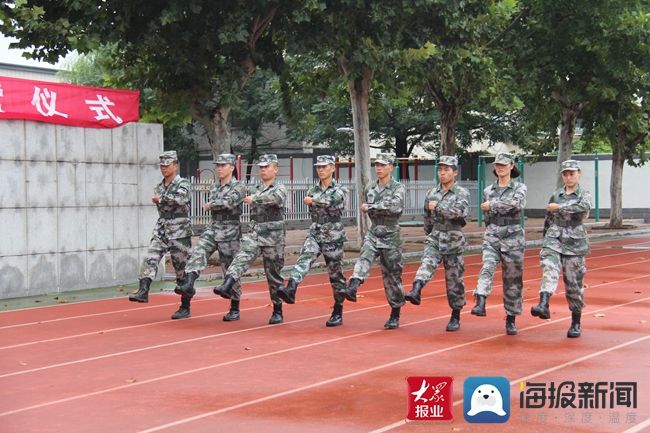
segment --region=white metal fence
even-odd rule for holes
[[[316,181],[309,179],[299,181],[279,180],[280,183],[285,184],[288,193],[285,216],[286,221],[302,222],[310,219],[308,206],[303,202],[308,190]],[[402,180],[401,182],[405,185],[407,192],[402,220],[409,220],[418,219],[423,213],[424,200],[427,192],[435,185],[435,181],[422,181]],[[193,186],[191,213],[193,225],[207,225],[210,221],[210,212],[203,211],[203,205],[209,201],[209,192],[214,180],[191,177],[190,180]],[[349,191],[342,217],[346,219],[356,219],[358,208],[354,182],[341,182]],[[458,183],[470,191],[470,218],[474,219],[478,216],[477,207],[477,181],[462,181]],[[250,222],[249,205],[243,204],[242,222]]]

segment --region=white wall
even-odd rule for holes
[[[162,129],[160,125],[131,123],[117,129],[93,129],[63,126],[27,121],[1,120],[0,125],[0,222],[0,298],[6,298],[134,282],[137,278],[139,266],[148,246],[157,211],[150,201],[153,187],[160,179],[158,156],[162,149]]]

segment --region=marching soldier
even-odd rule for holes
[[[520,216],[525,207],[527,188],[523,183],[512,180],[520,175],[514,163],[514,156],[508,153],[498,153],[495,159],[494,166],[494,173],[498,178],[496,182],[485,189],[483,195],[485,200],[481,205],[481,209],[486,215],[487,226],[483,240],[483,265],[479,275],[478,284],[475,292],[476,304],[471,311],[472,315],[486,316],[485,303],[492,290],[493,278],[497,263],[501,261],[502,265],[503,291],[503,303],[507,314],[506,323],[506,334],[511,335],[517,335],[515,317],[522,312],[523,270],[525,239],[524,231],[520,224]]]
[[[273,313],[268,324],[277,324],[283,322],[282,303],[276,292],[283,283],[283,279],[280,273],[284,265],[285,230],[284,215],[284,206],[287,194],[285,186],[275,182],[278,171],[278,160],[276,154],[266,154],[259,157],[258,163],[260,176],[262,184],[255,186],[252,194],[246,196],[243,201],[251,206],[250,214],[251,220],[249,232],[244,236],[241,248],[228,268],[224,283],[214,289],[214,293],[231,300],[235,295],[233,289],[249,266],[261,253],[263,257],[264,267],[269,287],[270,297],[273,304]]]
[[[466,303],[463,278],[464,268],[463,252],[465,244],[465,240],[462,229],[466,224],[465,220],[469,213],[469,192],[455,182],[458,171],[458,162],[456,156],[441,156],[438,165],[439,185],[431,189],[427,194],[425,201],[425,222],[424,227],[427,237],[422,262],[417,272],[410,292],[405,295],[405,299],[415,305],[421,305],[421,290],[431,279],[440,263],[444,263],[447,299],[452,312],[450,320],[446,327],[447,331],[457,331],[460,326],[460,311]]]
[[[355,265],[353,274],[349,282],[347,289],[341,292],[349,301],[356,302],[356,293],[358,288],[369,274],[372,263],[376,258],[380,258],[385,294],[391,309],[389,320],[383,325],[387,329],[396,329],[399,325],[400,309],[405,303],[402,285],[402,278],[403,260],[401,246],[399,219],[403,210],[406,188],[400,183],[392,178],[395,161],[394,156],[386,153],[379,153],[374,164],[377,177],[377,181],[368,187],[365,193],[366,202],[361,205],[361,212],[367,213],[371,220],[372,225],[363,242],[358,260]]]
[[[591,194],[579,185],[581,171],[578,160],[567,160],[562,163],[561,167],[564,186],[553,193],[548,203],[544,231],[544,236],[540,259],[543,275],[541,284],[539,304],[531,308],[531,315],[545,319],[550,319],[549,298],[555,293],[561,268],[565,285],[565,294],[572,317],[572,323],[566,335],[570,338],[578,338],[581,334],[581,312],[584,307],[584,298],[583,279],[586,272],[585,255],[590,252],[586,231],[583,222],[588,216],[591,205]]]
[[[152,202],[157,206],[159,217],[154,228],[150,245],[146,256],[142,264],[139,277],[139,290],[128,297],[130,301],[147,303],[151,282],[155,278],[159,262],[168,251],[171,255],[172,263],[176,273],[176,279],[177,285],[182,285],[185,277],[185,266],[190,254],[192,230],[190,216],[191,186],[188,180],[180,177],[178,173],[178,160],[176,151],[166,151],[159,155],[160,169],[164,179],[155,187]],[[189,301],[182,297],[180,308],[172,315],[172,319],[176,319],[189,316]]]
[[[327,267],[330,281],[333,290],[334,304],[331,316],[325,326],[338,326],[342,324],[342,313],[344,296],[338,292],[345,291],[346,283],[342,270],[343,248],[346,236],[341,219],[342,211],[345,205],[344,201],[348,191],[334,180],[335,162],[334,156],[328,155],[317,156],[316,169],[320,182],[309,189],[303,203],[309,206],[312,222],[300,253],[299,257],[285,286],[279,288],[277,294],[285,302],[289,304],[295,304],[296,289],[318,257],[323,254]]]
[[[211,223],[200,237],[198,242],[185,269],[186,273],[186,283],[177,287],[175,291],[182,296],[183,303],[182,308],[186,318],[190,316],[190,300],[195,295],[194,283],[202,271],[207,267],[208,259],[215,251],[219,251],[219,260],[221,264],[224,276],[240,247],[241,233],[240,217],[242,213],[242,205],[246,192],[245,186],[233,176],[236,160],[235,154],[220,154],[215,162],[217,175],[220,180],[211,186],[209,201],[204,205],[204,210],[211,213]],[[224,321],[232,321],[239,320],[240,316],[239,308],[241,292],[241,285],[237,281],[233,286],[230,309],[228,313],[222,317]]]

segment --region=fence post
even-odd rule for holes
[[[524,157],[525,156],[521,155],[517,158],[517,163],[520,173],[520,180],[523,184],[525,180],[524,171],[525,167],[524,166]],[[524,223],[525,217],[523,209],[520,215],[520,224],[523,228],[524,227]]]
[[[599,218],[600,214],[599,209],[599,156],[597,152],[596,152],[594,160],[595,182],[595,218],[595,222],[599,222]]]
[[[242,180],[242,173],[241,169],[242,165],[242,160],[241,155],[237,155],[237,175],[238,180]]]
[[[415,156],[414,165],[414,177],[416,182],[417,182],[419,178],[418,177],[418,164],[419,160],[417,155]]]
[[[340,170],[340,165],[339,158],[337,155],[335,158],[335,179],[336,177],[337,181],[340,181],[340,176],[339,178]]]
[[[352,158],[350,157],[348,157],[348,180],[351,181],[352,181],[353,177],[352,176]]]
[[[436,160],[434,164],[434,174],[433,178],[436,185],[437,184],[439,183],[438,170],[438,160]]]

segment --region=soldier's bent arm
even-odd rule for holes
[[[468,193],[459,191],[456,196],[456,200],[449,202],[442,201],[437,204],[436,208],[436,212],[442,215],[446,219],[451,219],[466,218],[469,214],[469,198]]]
[[[403,207],[405,195],[405,187],[400,184],[394,190],[392,195],[383,199],[378,203],[372,204],[368,204],[368,210],[379,211],[378,213],[383,214],[401,214],[403,210]]]
[[[325,207],[334,206],[341,204],[344,200],[347,190],[346,188],[338,188],[331,194],[321,194],[317,197],[313,197],[313,205]]]
[[[161,203],[174,203],[180,206],[186,205],[190,202],[191,198],[190,192],[191,188],[189,181],[183,179],[177,188],[164,194],[160,198]]]
[[[588,191],[583,191],[578,202],[572,203],[563,203],[559,204],[558,212],[564,215],[569,215],[579,213],[583,213],[588,212],[591,208],[591,195]]]
[[[527,188],[523,183],[519,183],[515,188],[514,194],[510,197],[494,198],[490,199],[490,210],[498,214],[507,214],[516,211],[520,211],[524,209],[526,204],[526,196]]]
[[[233,188],[225,194],[224,198],[213,198],[210,202],[210,210],[217,210],[226,209],[231,210],[235,209],[241,205],[245,196],[246,191],[244,185],[240,183]]]
[[[286,200],[287,195],[285,187],[282,185],[277,185],[271,193],[262,194],[258,193],[253,195],[253,202],[259,205],[262,205],[282,207]]]

